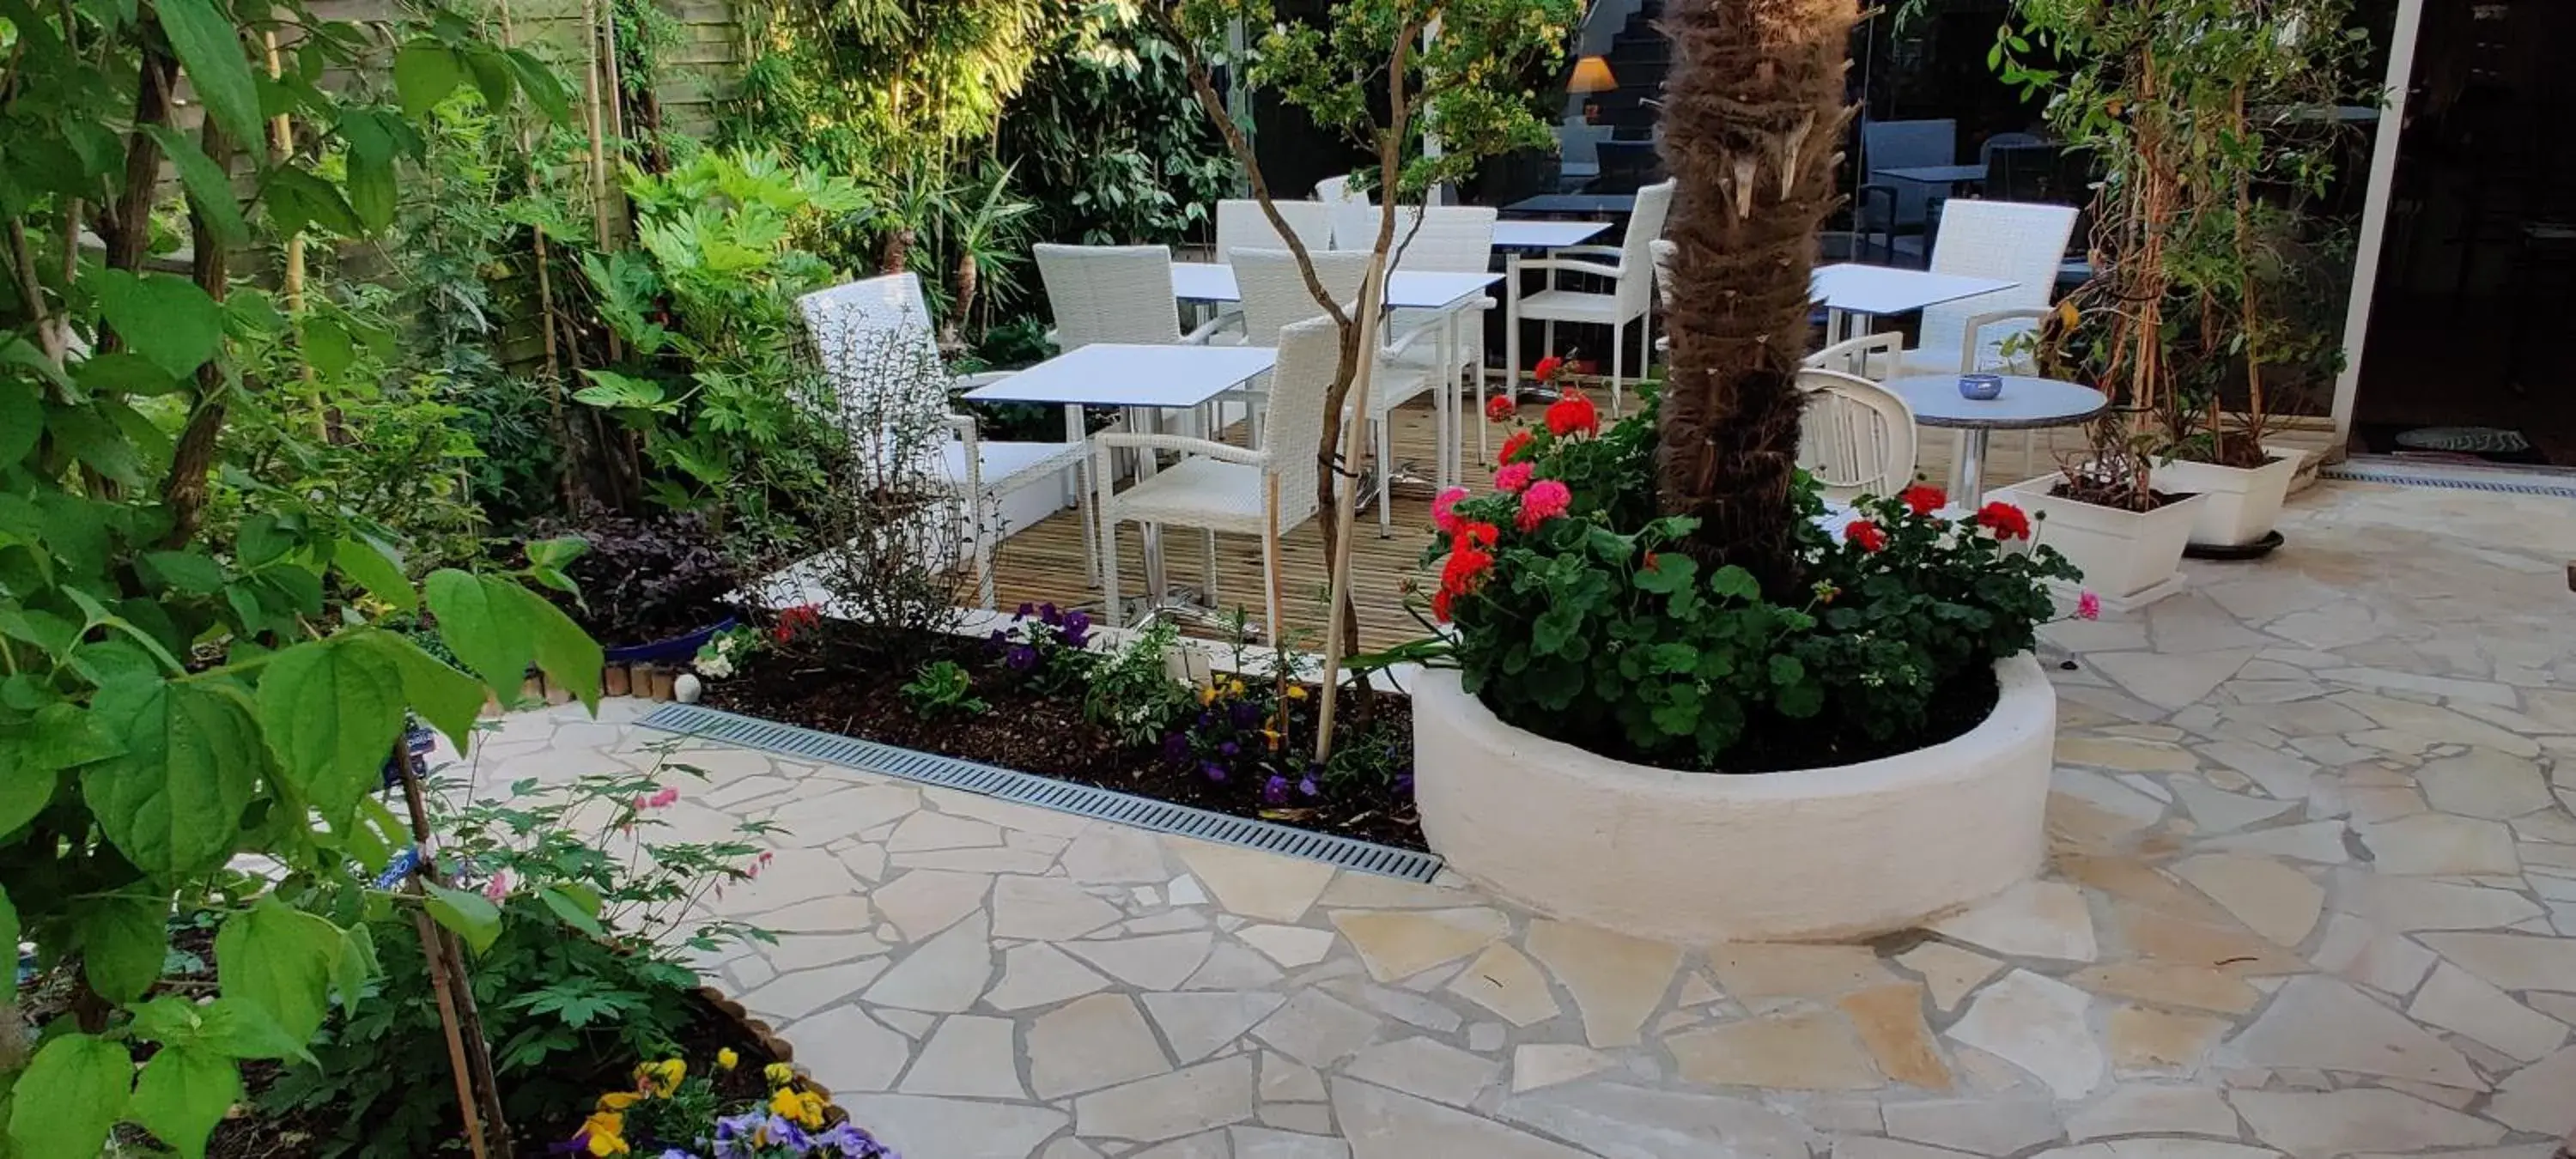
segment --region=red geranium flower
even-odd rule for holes
[[[1530,445],[1533,440],[1531,433],[1525,430],[1515,430],[1502,444],[1498,462],[1504,464],[1512,463],[1518,454]]]
[[[1540,360],[1536,365],[1533,372],[1537,381],[1544,383],[1552,382],[1564,367],[1564,359],[1555,355],[1548,355]]]
[[[1945,505],[1947,500],[1945,492],[1939,487],[1919,483],[1907,487],[1901,494],[1900,499],[1912,513],[1919,517],[1932,515]]]
[[[1509,421],[1517,415],[1517,403],[1510,395],[1498,395],[1489,399],[1485,406],[1485,414],[1489,421],[1500,423]]]
[[[1447,623],[1451,621],[1452,594],[1444,589],[1434,593],[1429,603],[1436,622]]]
[[[810,603],[790,607],[780,611],[772,632],[774,640],[781,643],[788,642],[798,635],[819,626],[819,614],[816,605]]]
[[[1497,525],[1484,522],[1460,520],[1453,537],[1453,551],[1470,550],[1494,547],[1499,533]]]
[[[1875,552],[1885,548],[1886,536],[1883,530],[1870,520],[1861,519],[1853,521],[1845,527],[1845,541],[1858,546],[1865,552]]]
[[[1561,438],[1577,433],[1592,434],[1597,433],[1599,426],[1597,410],[1587,397],[1578,392],[1568,392],[1558,401],[1547,408],[1544,415],[1545,424],[1550,432]]]
[[[1977,524],[1990,530],[2001,540],[2026,539],[2030,536],[2030,523],[2025,513],[2016,506],[2000,501],[1986,503],[1975,516]]]

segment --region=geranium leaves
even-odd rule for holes
[[[237,689],[216,682],[126,679],[100,689],[92,709],[124,751],[82,769],[82,795],[109,838],[134,866],[156,875],[175,876],[218,864],[237,844],[242,816],[269,761],[249,699]]]

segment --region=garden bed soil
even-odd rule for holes
[[[1410,794],[1394,786],[1332,786],[1319,798],[1293,798],[1285,808],[1261,800],[1261,786],[1247,776],[1212,782],[1191,766],[1174,766],[1153,746],[1125,745],[1112,731],[1086,721],[1079,698],[1043,695],[997,676],[999,667],[985,641],[943,636],[902,660],[862,665],[818,663],[762,652],[731,679],[710,683],[702,704],[755,717],[1208,810],[1411,850],[1426,850]],[[921,663],[952,659],[975,673],[975,695],[989,704],[986,712],[924,717],[899,692]],[[1400,747],[1398,766],[1410,768],[1410,701],[1400,694],[1378,692],[1368,726],[1352,723],[1348,709],[1336,730],[1348,744],[1362,727],[1379,726],[1377,735]]]
[[[1991,715],[1998,703],[1999,687],[1991,667],[1976,667],[1937,687],[1926,704],[1926,726],[1918,733],[1877,740],[1860,733],[1807,721],[1764,714],[1750,719],[1739,742],[1724,753],[1722,766],[1709,770],[1662,760],[1630,750],[1614,724],[1606,735],[1586,735],[1527,722],[1514,722],[1527,731],[1618,761],[1685,772],[1706,772],[1716,776],[1783,773],[1864,763],[1946,743],[1975,729]]]

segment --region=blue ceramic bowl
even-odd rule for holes
[[[1976,401],[1990,401],[1999,397],[2003,389],[2003,380],[1997,374],[1960,374],[1958,381],[1959,394],[1965,399]]]

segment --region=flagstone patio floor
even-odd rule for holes
[[[2331,482],[2292,501],[2283,551],[2259,564],[2191,564],[2189,590],[2140,614],[2048,629],[2061,708],[2051,864],[2043,879],[1971,911],[1866,946],[1664,945],[1534,915],[1462,884],[1416,885],[741,750],[698,747],[680,757],[713,777],[667,811],[676,835],[710,837],[743,818],[776,821],[775,863],[716,907],[777,932],[779,943],[706,964],[711,979],[775,1025],[842,1106],[913,1159],[1550,1159],[1554,1157],[2233,1159],[2405,1154],[2544,1159],[2576,1116],[2576,604],[2562,573],[2576,553],[2576,505],[2556,499]],[[638,702],[611,702],[597,722],[568,707],[508,717],[480,750],[477,784],[654,765]]]

